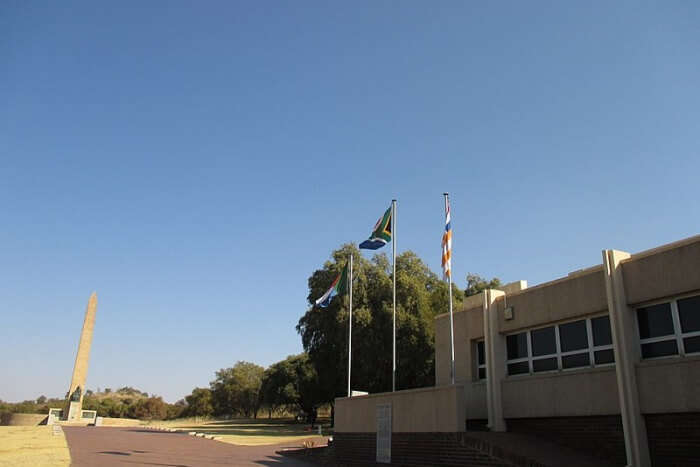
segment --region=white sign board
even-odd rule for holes
[[[392,424],[392,408],[391,404],[378,404],[376,407],[377,428],[376,433],[376,463],[391,463],[391,446]]]

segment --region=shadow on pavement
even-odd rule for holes
[[[277,467],[279,466],[302,467],[309,466],[313,465],[313,464],[292,458],[278,455],[272,455],[265,458],[267,459],[252,461],[256,464],[264,466],[273,466]]]
[[[177,432],[161,431],[157,430],[139,429],[128,429],[123,431],[133,432],[144,433],[159,434],[178,435],[187,434],[184,432]]]

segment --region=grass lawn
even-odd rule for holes
[[[62,431],[54,435],[52,426],[0,426],[0,466],[27,467],[42,467],[47,466],[66,467],[70,466],[70,456],[67,443]]]
[[[221,441],[233,444],[250,446],[275,444],[295,441],[318,436],[318,427],[313,431],[308,430],[309,425],[295,423],[290,419],[240,419],[217,421],[211,420],[197,423],[192,419],[176,420],[166,422],[157,422],[156,425],[177,428],[184,431],[195,431],[221,437]],[[329,435],[329,429],[324,427],[324,435]]]

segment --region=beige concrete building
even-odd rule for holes
[[[449,411],[457,410],[463,423],[456,432],[478,430],[520,433],[544,438],[574,449],[583,450],[616,465],[649,466],[700,465],[700,235],[634,255],[614,250],[603,250],[601,264],[531,288],[523,281],[467,298],[462,309],[454,313],[456,385],[450,386],[450,350],[449,315],[436,317],[436,387],[422,395],[423,399],[435,396],[431,403],[415,401],[431,409],[434,417],[454,420]],[[336,432],[341,433],[372,433],[367,422],[363,427],[355,410],[371,400],[338,399]],[[402,438],[395,433],[441,431],[431,422],[421,426],[394,419],[393,438]],[[449,386],[461,393],[461,402],[439,395]],[[401,392],[385,395],[384,405],[394,398],[398,404]],[[365,417],[373,423],[372,413]],[[420,419],[431,420],[425,413]]]

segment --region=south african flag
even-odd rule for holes
[[[382,247],[392,240],[392,210],[391,206],[376,223],[369,239],[362,242],[359,246],[360,249],[368,249],[375,250]]]
[[[342,271],[336,278],[331,285],[327,292],[314,303],[323,308],[328,307],[334,296],[338,295],[342,295],[346,293],[348,280],[347,281],[348,271],[348,265],[346,264]]]

